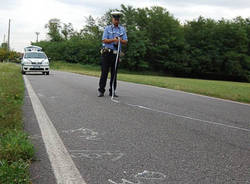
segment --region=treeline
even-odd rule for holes
[[[172,75],[179,76],[226,80],[245,81],[250,82],[250,19],[245,19],[238,17],[232,20],[220,20],[206,19],[202,17],[182,24],[172,15],[165,9],[161,7],[143,8],[134,8],[130,6],[121,5],[121,11],[124,15],[121,20],[121,24],[126,27],[129,40],[128,45],[123,50],[126,54],[122,60],[120,67],[135,71],[157,71]],[[43,47],[44,51],[54,60],[62,60],[73,63],[94,64],[99,64],[100,60],[101,37],[105,26],[111,23],[110,10],[102,17],[94,19],[91,15],[86,20],[86,25],[79,31],[75,31],[71,23],[67,24],[61,23],[59,19],[51,19],[47,25],[49,41],[43,41],[33,44]]]

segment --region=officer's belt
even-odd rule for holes
[[[105,53],[109,52],[107,53],[117,54],[118,52],[119,51],[107,48],[103,48],[103,51],[104,53],[107,52]]]
[[[117,54],[118,52],[118,50],[115,50],[107,48],[103,48],[102,50],[101,48],[101,54],[108,53]],[[124,53],[122,52],[120,52],[120,56],[124,56]]]

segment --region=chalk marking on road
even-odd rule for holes
[[[40,97],[45,97],[43,94],[39,93],[36,94]]]
[[[44,108],[36,94],[33,89],[30,82],[29,81],[26,76],[23,76],[29,96],[40,128],[43,139],[54,173],[57,183],[58,184],[67,184],[71,183],[78,184],[86,184],[86,183],[83,179],[79,171],[76,167],[74,163],[56,130],[53,124],[49,118]]]
[[[87,140],[96,141],[100,141],[101,139],[99,136],[98,138],[99,134],[99,133],[87,128],[82,127],[82,128],[71,130],[65,130],[61,132],[63,133],[70,134],[74,134],[76,136],[83,138]]]
[[[142,184],[146,181],[150,181],[150,183],[156,181],[154,180],[160,181],[158,180],[164,181],[166,179],[166,175],[163,174],[163,173],[151,171],[146,171],[146,170],[141,173],[139,173],[133,176],[133,177],[136,181],[136,182],[128,180],[123,178],[121,179],[122,183],[118,183],[110,179],[108,181],[113,184]]]
[[[113,151],[97,150],[70,150],[71,156],[74,158],[82,158],[82,157],[90,159],[108,159],[114,162],[120,160],[124,155],[125,154],[119,151]]]
[[[56,96],[51,96],[47,97],[43,94],[41,93],[37,93],[37,97],[38,96],[42,98],[46,98],[53,99],[59,98]]]
[[[123,157],[124,155],[124,153],[115,153],[119,156],[112,158],[114,159],[110,159],[114,162],[117,161]]]
[[[166,176],[167,175],[163,175],[165,174],[159,172],[149,171],[146,170],[141,173],[136,174],[135,177],[135,178],[139,179],[154,180],[165,180]]]
[[[139,181],[135,182],[137,183],[133,182],[130,181],[126,179],[121,178],[123,179],[121,179],[122,183],[118,183],[110,179],[108,181],[113,184],[143,184]]]

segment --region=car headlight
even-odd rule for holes
[[[49,61],[47,59],[42,62],[44,66],[45,65],[48,65],[49,63]]]
[[[31,64],[31,61],[27,60],[23,60],[23,62],[21,62],[25,65],[27,65]]]

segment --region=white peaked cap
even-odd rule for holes
[[[115,11],[111,12],[111,15],[114,16],[121,16],[122,14],[122,13],[118,11]]]

